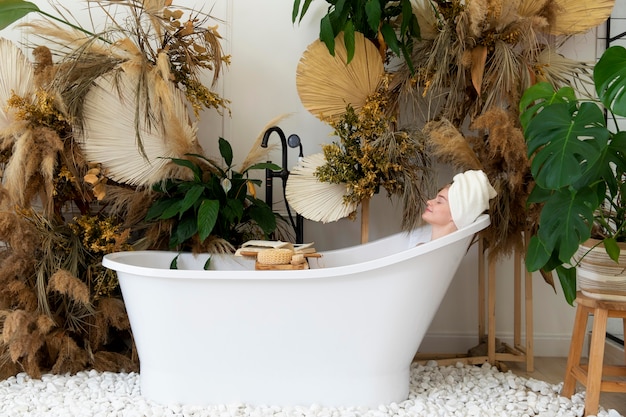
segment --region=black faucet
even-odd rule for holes
[[[290,224],[294,230],[296,243],[303,243],[303,217],[296,213],[295,221],[286,198],[286,185],[289,174],[287,153],[288,147],[294,148],[299,146],[299,157],[303,157],[303,149],[300,137],[296,134],[292,134],[287,138],[282,129],[277,126],[274,126],[267,129],[264,133],[260,147],[267,148],[270,135],[275,132],[279,135],[281,141],[282,159],[282,167],[280,171],[275,171],[270,169],[266,169],[265,187],[266,203],[273,208],[273,180],[277,177],[281,178],[282,182],[283,196]]]

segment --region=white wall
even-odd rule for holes
[[[217,156],[217,138],[222,136],[230,141],[234,148],[236,161],[242,160],[265,125],[278,115],[292,114],[279,125],[288,134],[297,133],[303,141],[305,154],[318,152],[321,144],[331,141],[329,128],[307,112],[300,103],[295,87],[295,72],[301,54],[318,35],[318,23],[327,3],[319,1],[313,3],[306,17],[298,26],[291,23],[292,1],[280,0],[250,1],[216,0],[204,7],[207,12],[213,6],[213,15],[225,21],[219,24],[226,52],[232,55],[232,65],[226,70],[218,87],[224,97],[232,101],[232,117],[221,118],[213,111],[203,114],[199,131],[200,141],[208,154]],[[474,247],[462,264],[432,324],[421,350],[433,352],[464,352],[477,343],[478,320],[477,315],[477,255]],[[556,293],[537,275],[533,278],[534,286],[534,327],[535,351],[538,356],[566,356],[573,321],[574,309],[565,303],[562,294]],[[319,251],[358,244],[360,240],[360,221],[342,220],[328,225],[305,221],[305,241],[314,241]],[[504,259],[497,267],[497,338],[509,340],[513,333],[512,306],[513,262]],[[372,200],[370,224],[370,239],[386,236],[400,229],[401,207],[388,201],[384,193]],[[578,45],[570,48],[568,55],[582,59],[584,54],[595,56],[595,34],[579,37]],[[76,0],[64,0],[63,5],[75,10],[84,9],[85,2]],[[18,40],[22,35],[15,31],[3,31],[0,35]],[[203,2],[179,0],[175,4],[193,7]],[[298,151],[291,149],[289,155],[289,165],[295,165]],[[451,179],[447,172],[442,172],[439,183],[443,184]],[[46,1],[34,0],[41,8],[50,9]],[[280,164],[280,152],[275,150],[273,160]],[[271,143],[278,143],[278,137],[274,136]]]

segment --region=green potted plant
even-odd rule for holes
[[[201,251],[215,249],[207,246],[209,236],[219,238],[221,248],[234,251],[235,247],[249,239],[269,238],[277,227],[276,216],[271,207],[254,195],[254,185],[260,185],[261,181],[248,178],[248,172],[257,169],[281,169],[274,163],[257,163],[246,168],[239,172],[233,169],[233,150],[227,139],[219,138],[219,151],[225,163],[224,167],[201,155],[188,155],[206,163],[195,163],[188,159],[171,158],[172,162],[179,166],[189,168],[193,175],[190,179],[168,179],[152,186],[158,196],[151,205],[146,216],[146,221],[169,221],[171,226],[169,233],[169,249]]]
[[[527,248],[526,266],[529,271],[540,270],[545,277],[556,271],[567,302],[573,304],[577,291],[576,268],[590,250],[580,252],[579,247],[591,238],[599,239],[593,246],[602,245],[613,262],[618,262],[620,251],[619,242],[626,241],[625,175],[626,171],[626,132],[609,126],[618,126],[616,116],[626,116],[626,49],[616,45],[606,50],[593,69],[593,82],[598,99],[579,99],[572,87],[564,87],[556,91],[548,83],[539,83],[526,90],[520,102],[520,118],[528,148],[528,155],[531,160],[531,171],[535,185],[528,199],[528,204],[538,204],[541,208],[540,219]]]

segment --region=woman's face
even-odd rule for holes
[[[427,201],[426,207],[424,212],[422,215],[423,220],[432,225],[445,226],[452,222],[453,223],[448,198],[449,185],[440,190],[435,198]]]

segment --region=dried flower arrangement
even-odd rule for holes
[[[88,369],[133,371],[139,366],[116,276],[100,265],[102,254],[133,248],[168,248],[168,241],[162,237],[178,225],[175,219],[146,219],[147,210],[162,194],[151,187],[169,181],[191,181],[193,174],[187,164],[197,164],[199,170],[209,175],[221,172],[221,164],[204,157],[196,135],[195,118],[203,109],[228,111],[228,103],[203,82],[203,72],[212,73],[212,83],[218,79],[221,67],[230,61],[222,52],[217,26],[207,25],[211,17],[200,11],[172,6],[170,0],[89,1],[88,12],[101,11],[106,22],[103,31],[88,30],[75,23],[70,11],[55,5],[60,18],[44,13],[35,5],[23,0],[0,2],[0,29],[30,13],[41,13],[48,19],[31,21],[21,26],[43,41],[33,49],[34,63],[30,62],[16,45],[0,38],[0,70],[4,82],[0,88],[0,163],[3,169],[0,191],[0,289],[0,378],[24,371],[35,377],[45,372],[64,373]],[[231,244],[213,233],[205,241],[190,239],[184,249],[210,251],[230,250]],[[247,157],[247,168],[267,159],[267,151],[254,151]],[[254,184],[242,174],[236,178],[247,194],[254,191]]]
[[[344,197],[346,204],[359,204],[368,200],[382,188],[386,190],[389,197],[400,195],[405,200],[403,218],[406,223],[418,214],[415,209],[421,206],[413,203],[423,197],[412,193],[422,189],[411,186],[422,182],[425,168],[430,165],[426,155],[421,132],[398,131],[393,128],[394,120],[389,118],[386,112],[387,97],[379,92],[369,96],[358,115],[349,104],[337,122],[331,122],[339,142],[323,145],[323,153],[327,163],[317,168],[316,175],[320,182],[347,184],[347,191]],[[348,216],[354,218],[356,211]]]
[[[490,207],[492,226],[482,233],[494,258],[524,247],[522,233],[536,226],[539,209],[525,205],[533,184],[524,138],[519,121],[518,103],[525,89],[538,81],[548,81],[556,87],[569,85],[583,92],[589,80],[591,65],[559,55],[558,48],[572,35],[585,32],[606,20],[614,6],[614,0],[597,1],[593,5],[555,0],[523,0],[515,1],[493,0],[411,0],[411,8],[402,8],[399,14],[388,11],[397,4],[356,0],[338,3],[327,0],[331,5],[321,22],[320,39],[327,40],[331,33],[323,23],[328,19],[333,29],[343,28],[351,43],[357,45],[350,67],[358,57],[358,37],[361,32],[375,47],[386,39],[379,26],[371,27],[370,23],[383,21],[403,36],[412,33],[412,40],[403,38],[403,51],[388,47],[383,56],[385,74],[378,79],[389,78],[389,86],[376,85],[381,90],[371,91],[386,95],[386,108],[391,130],[421,132],[425,149],[421,170],[426,174],[431,169],[430,160],[447,163],[459,170],[478,169],[484,170],[499,194]],[[330,123],[340,115],[321,114],[322,101],[328,100],[320,86],[319,103],[312,103],[312,91],[301,94],[302,103],[314,114]],[[404,218],[404,228],[415,227],[419,222],[423,201],[417,198],[403,202],[415,206],[412,217]],[[306,13],[311,1],[294,0],[293,19]],[[416,197],[427,195],[429,176],[423,175],[421,184],[410,184],[419,190],[411,194]],[[367,95],[354,101],[348,101],[358,117]],[[409,12],[419,24],[419,37],[414,30],[408,32]],[[366,67],[382,56],[369,54],[369,63],[358,63]],[[319,71],[318,78],[329,78],[332,74]],[[334,56],[343,42],[335,40]]]
[[[367,217],[369,200],[384,187],[389,197],[399,197],[403,203],[403,226],[407,229],[413,228],[420,216],[421,209],[428,196],[432,195],[431,164],[422,132],[418,129],[400,128],[389,92],[390,75],[385,72],[384,63],[377,46],[359,32],[354,32],[354,54],[347,65],[349,53],[343,40],[344,34],[338,34],[333,57],[321,41],[314,41],[303,54],[298,67],[296,80],[299,95],[303,104],[311,113],[334,128],[334,133],[340,140],[323,146],[324,162],[308,175],[314,175],[319,184],[345,185],[344,195],[339,197],[349,208],[362,206],[362,242],[367,240]],[[320,204],[295,194],[289,195],[289,178],[287,199],[294,208],[304,215],[307,211],[307,205]],[[356,210],[334,210],[338,216],[347,212],[350,218],[356,218]],[[335,205],[338,201],[320,193],[321,200]],[[328,187],[328,194],[342,192],[341,187]],[[326,221],[339,220],[333,217]]]

